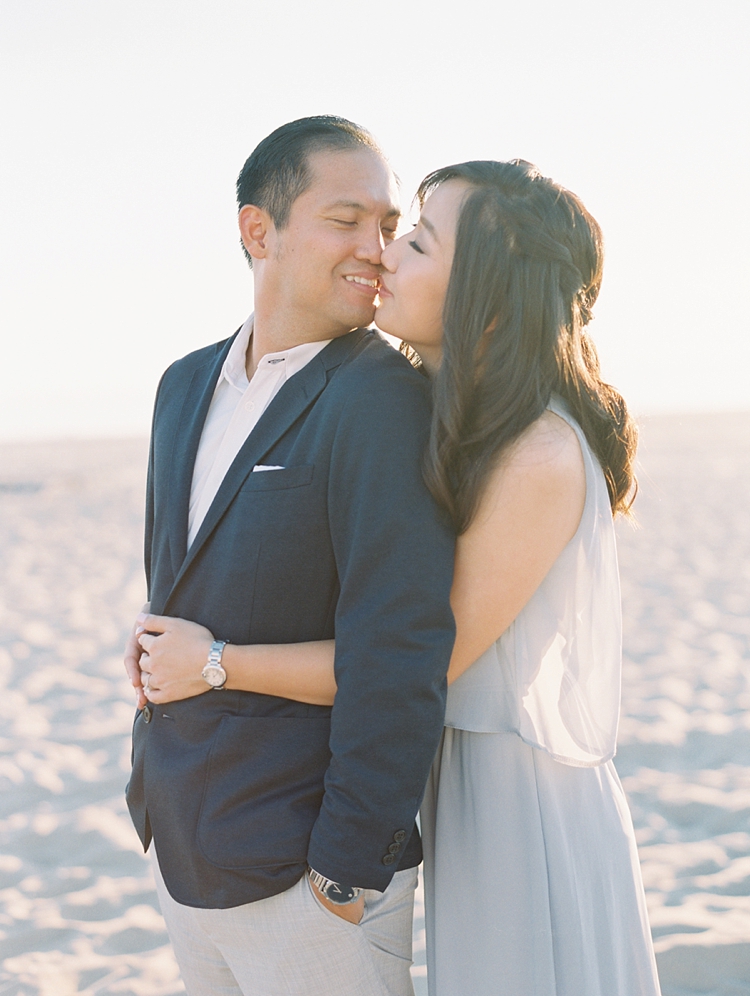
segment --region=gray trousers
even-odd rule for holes
[[[188,996],[414,996],[410,973],[414,892],[417,884],[417,868],[397,872],[385,893],[365,890],[365,912],[360,925],[348,923],[329,911],[316,899],[306,874],[294,887],[279,895],[230,909],[199,909],[178,904],[168,893],[159,870],[153,845],[151,852],[158,897]]]

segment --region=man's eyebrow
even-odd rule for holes
[[[368,212],[368,207],[359,202],[341,200],[328,205],[327,210],[334,210],[340,208],[344,208],[362,212]],[[398,208],[394,207],[386,213],[385,217],[389,218],[393,217],[398,218],[401,216],[401,212]]]

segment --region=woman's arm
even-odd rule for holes
[[[452,683],[498,639],[525,606],[578,528],[586,497],[585,469],[579,443],[573,429],[556,415],[547,411],[512,445],[491,476],[474,520],[458,541],[451,601],[457,625],[457,636],[447,678]]]
[[[321,641],[295,644],[271,645],[225,645],[221,662],[227,673],[226,688],[277,696],[318,705],[332,705],[336,691],[334,672],[334,641]],[[210,690],[201,675],[214,637],[208,629],[190,621],[169,617],[141,614],[137,619],[138,641],[144,652],[139,664],[144,676],[148,674],[145,693],[149,701],[160,704],[195,696]]]
[[[580,447],[574,431],[560,417],[548,412],[535,422],[503,458],[490,479],[475,519],[458,541],[451,601],[458,633],[447,677],[452,683],[498,639],[525,606],[578,528],[585,500],[585,472]],[[222,662],[228,674],[226,687],[323,705],[332,705],[336,690],[333,641],[275,645],[225,646]],[[188,621],[142,614],[138,619],[137,639],[145,652],[140,663],[143,673],[150,672],[148,698],[157,705],[207,692],[208,688],[201,675],[214,636],[205,628]]]

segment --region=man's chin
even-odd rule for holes
[[[348,312],[345,323],[350,330],[367,327],[373,323],[376,313],[376,309],[374,305],[372,307],[353,310]]]

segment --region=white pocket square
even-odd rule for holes
[[[252,470],[254,472],[282,470],[286,468],[282,466],[272,465],[255,465]]]

